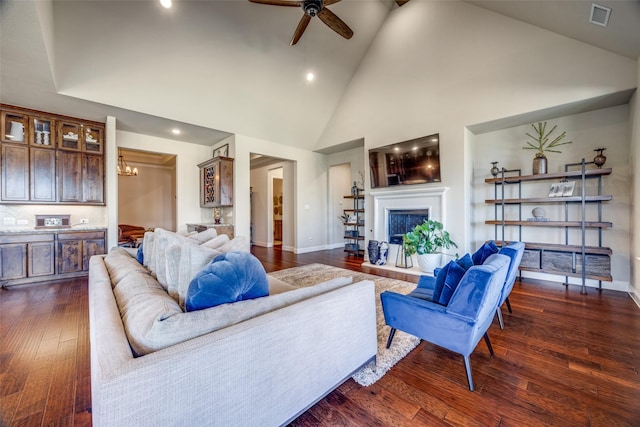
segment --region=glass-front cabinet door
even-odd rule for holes
[[[103,154],[103,129],[99,127],[92,127],[85,125],[84,128],[84,151],[90,153],[99,154]]]
[[[0,131],[1,135],[0,138],[2,142],[22,143],[26,145],[29,126],[28,116],[19,112],[9,111],[2,111],[0,120]]]
[[[31,119],[31,123],[29,137],[29,144],[49,148],[55,148],[55,120],[36,116],[32,116]]]
[[[60,121],[62,122],[58,122],[57,136],[58,140],[58,148],[68,150],[81,151],[81,130],[82,126],[78,123],[68,122],[64,122]]]

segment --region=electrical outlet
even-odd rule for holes
[[[87,224],[89,223],[89,219],[87,218],[82,218],[81,220],[80,218],[80,223],[83,224]]]
[[[8,226],[15,225],[16,223],[16,219],[11,217],[6,217],[8,218],[3,218],[3,224],[4,226]]]

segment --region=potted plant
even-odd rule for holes
[[[419,266],[422,271],[431,273],[437,267],[441,266],[441,258],[442,254],[441,249],[450,249],[452,246],[457,248],[457,244],[451,239],[449,233],[445,231],[442,223],[434,220],[425,220],[422,224],[416,225],[413,230],[407,233],[403,237],[403,243],[404,249],[407,255],[417,254],[417,261]]]
[[[528,145],[521,148],[526,149],[534,149],[537,151],[533,160],[533,174],[545,174],[547,171],[547,159],[544,153],[549,152],[562,153],[555,148],[561,145],[563,145],[572,143],[572,141],[561,141],[566,137],[566,133],[564,131],[552,140],[549,141],[551,135],[557,127],[555,124],[547,133],[547,121],[543,122],[539,122],[536,124],[531,124],[535,132],[534,136],[526,131],[526,135],[534,142],[526,141],[524,142]]]

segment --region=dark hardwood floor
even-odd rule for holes
[[[506,329],[500,330],[496,321],[489,331],[496,355],[492,359],[482,341],[471,356],[476,392],[468,392],[461,356],[423,342],[379,381],[370,387],[361,387],[350,379],[297,419],[293,426],[552,426],[640,426],[640,310],[626,293],[590,290],[589,295],[581,295],[578,287],[566,288],[560,284],[527,281],[516,284],[510,298],[514,310],[511,315],[504,310]],[[91,425],[91,409],[87,293],[86,278],[48,284],[0,289],[0,426]],[[297,255],[277,250],[254,247],[253,251],[269,271],[317,262],[359,271],[361,259],[345,256],[341,249]],[[403,279],[415,282],[416,276],[399,275]]]

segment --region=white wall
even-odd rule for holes
[[[115,150],[119,147],[154,152],[172,154],[176,156],[176,217],[177,231],[186,231],[186,223],[211,222],[211,209],[204,209],[199,207],[199,169],[197,165],[205,161],[211,157],[211,147],[200,145],[122,131],[116,131],[117,146],[110,149]],[[117,176],[115,166],[106,172]],[[165,190],[169,193],[173,190],[169,187]],[[145,179],[142,175],[135,179]],[[108,189],[109,192],[118,190]]]
[[[630,161],[630,173],[632,177],[631,186],[631,202],[632,222],[631,227],[633,234],[631,250],[632,264],[632,272],[631,279],[636,300],[640,305],[640,99],[637,90],[630,103],[631,141],[629,153]],[[638,63],[637,83],[640,88],[640,57]]]
[[[234,196],[234,211],[236,230],[236,234],[249,236],[250,228],[250,216],[249,189],[251,184],[250,169],[250,154],[255,153],[277,158],[295,160],[291,172],[292,176],[288,177],[286,169],[284,174],[285,192],[288,185],[293,185],[292,214],[295,233],[290,244],[285,240],[282,248],[300,253],[323,249],[327,248],[327,166],[326,155],[290,147],[272,142],[236,134],[235,139]]]
[[[562,153],[547,153],[549,173],[564,171],[564,164],[580,162],[583,158],[588,162],[593,160],[595,148],[604,147],[607,160],[604,167],[612,168],[612,174],[603,178],[603,194],[613,195],[613,201],[602,203],[603,221],[613,222],[613,228],[603,230],[603,246],[612,248],[611,266],[613,283],[603,281],[603,287],[627,291],[630,282],[631,206],[629,143],[629,107],[624,105],[560,118],[548,121],[548,130],[554,125],[558,126],[553,136],[567,131],[566,140],[573,143],[557,147]],[[490,176],[491,161],[499,161],[498,168],[521,169],[523,175],[531,175],[535,150],[522,149],[527,138],[525,132],[532,132],[530,124],[477,135],[473,139],[470,148],[473,170],[471,197],[472,248],[478,247],[484,241],[496,238],[493,225],[484,225],[485,220],[494,218],[494,206],[483,202],[487,199],[494,199],[494,186],[483,181]],[[546,243],[564,243],[564,228],[522,227],[522,241]],[[564,205],[541,204],[535,205],[522,205],[522,219],[532,217],[531,210],[538,205],[546,210],[549,220],[564,220]],[[546,197],[549,192],[550,184],[558,181],[542,181],[522,184],[522,197]],[[586,245],[598,246],[597,231],[589,229],[586,233]],[[564,276],[553,276],[524,272],[523,277],[537,277],[548,280],[564,281]],[[518,240],[518,227],[505,227],[505,240]],[[505,219],[518,219],[518,206],[514,205],[505,208]],[[588,204],[586,210],[587,220],[597,220],[597,205]],[[569,244],[580,244],[580,229],[572,229],[569,234]],[[597,194],[597,180],[588,180],[587,185],[587,195]],[[579,204],[570,205],[570,219],[580,219]],[[506,187],[505,198],[517,197],[517,185]],[[578,182],[573,194],[579,194],[580,188]],[[597,281],[588,281],[589,286],[597,286]],[[569,282],[580,283],[579,279],[571,278]]]
[[[147,228],[154,228],[158,227],[168,230],[176,231],[176,176],[174,167],[127,162],[130,167],[136,167],[139,172],[139,176],[118,176],[118,223],[140,226]]]
[[[329,206],[328,204],[329,214],[327,219],[328,225],[328,242],[330,247],[334,248],[343,247],[346,242],[344,238],[345,232],[344,222],[340,218],[344,213],[344,209],[353,209],[353,202],[349,199],[344,199],[344,196],[350,194],[352,184],[351,177],[351,163],[342,163],[344,164],[333,165],[329,166]]]
[[[637,87],[637,62],[463,2],[409,2],[391,13],[372,44],[318,144],[317,149],[365,137],[365,149],[436,133],[440,133],[441,147],[442,182],[436,185],[451,188],[447,201],[448,223],[454,240],[469,250],[471,238],[469,229],[471,168],[465,130],[466,126],[527,113]],[[367,175],[365,188],[369,190],[369,179]]]

